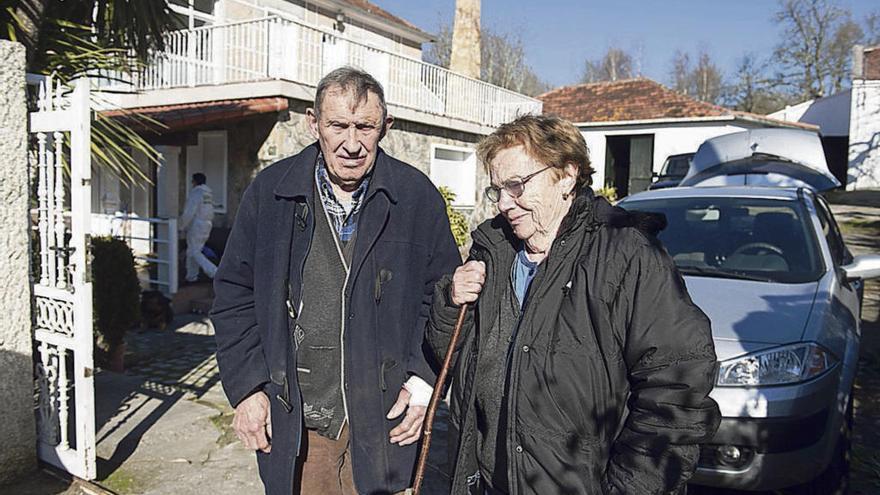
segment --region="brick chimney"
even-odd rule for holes
[[[880,80],[880,45],[867,47],[863,51],[863,69],[862,78],[869,80]]]
[[[481,59],[480,48],[481,44],[480,27],[480,0],[456,0],[456,9],[453,29],[450,65],[452,71],[474,78],[479,80]]]

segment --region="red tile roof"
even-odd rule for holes
[[[655,81],[645,78],[637,78],[611,82],[590,83],[558,88],[538,96],[543,103],[543,113],[555,115],[576,123],[641,121],[646,120],[671,119],[691,119],[705,117],[725,117],[738,118],[773,126],[794,127],[815,130],[816,126],[774,119],[761,115],[732,110],[683,95]]]
[[[421,32],[422,30],[408,21],[392,14],[367,0],[342,0],[346,3],[354,7],[388,21],[405,26],[411,29],[416,30]]]
[[[708,117],[730,115],[730,111],[719,106],[699,101],[678,93],[650,79],[640,78],[609,82],[603,82],[561,87],[538,96],[543,102],[544,114],[554,114],[573,122],[605,122],[681,118]]]
[[[254,115],[284,111],[288,109],[288,99],[279,97],[256,98],[216,101],[136,108],[120,110],[110,110],[101,112],[101,116],[122,118],[136,114],[158,122],[165,128],[152,129],[161,133],[170,132],[222,122],[234,121]],[[148,122],[141,120],[136,123],[144,126],[151,127]]]

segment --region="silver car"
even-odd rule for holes
[[[880,276],[880,255],[851,256],[826,201],[815,190],[837,182],[817,166],[767,153],[754,153],[755,148],[772,148],[738,136],[739,142],[728,148],[707,142],[698,152],[688,177],[682,182],[691,186],[638,193],[618,203],[625,209],[663,213],[669,225],[658,235],[685,279],[692,299],[710,317],[719,366],[712,397],[718,402],[724,419],[712,441],[703,447],[693,484],[749,490],[767,490],[794,487],[797,493],[832,494],[845,484],[852,412],[852,392],[859,352],[862,280]],[[707,143],[717,158],[699,157]],[[743,146],[752,151],[731,152],[731,148]],[[699,187],[719,183],[747,185]]]

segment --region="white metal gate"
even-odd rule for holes
[[[35,299],[32,309],[37,356],[35,360],[38,434],[38,454],[40,459],[83,479],[94,479],[96,474],[93,357],[92,287],[89,277],[88,255],[90,224],[90,128],[89,79],[79,79],[70,89],[46,78],[39,81],[37,109],[30,113],[31,164],[37,167],[30,175],[34,180],[31,221],[35,224],[31,274]]]

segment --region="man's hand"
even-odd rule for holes
[[[259,450],[268,454],[271,450],[270,440],[272,435],[269,399],[264,392],[258,391],[241,401],[235,409],[233,424],[233,429],[246,448],[253,450]]]
[[[393,419],[398,417],[406,411],[405,417],[400,424],[390,431],[390,442],[403,446],[411,444],[415,442],[420,438],[422,425],[427,411],[427,407],[410,405],[411,393],[407,390],[402,388],[395,403],[387,414],[387,419]]]

